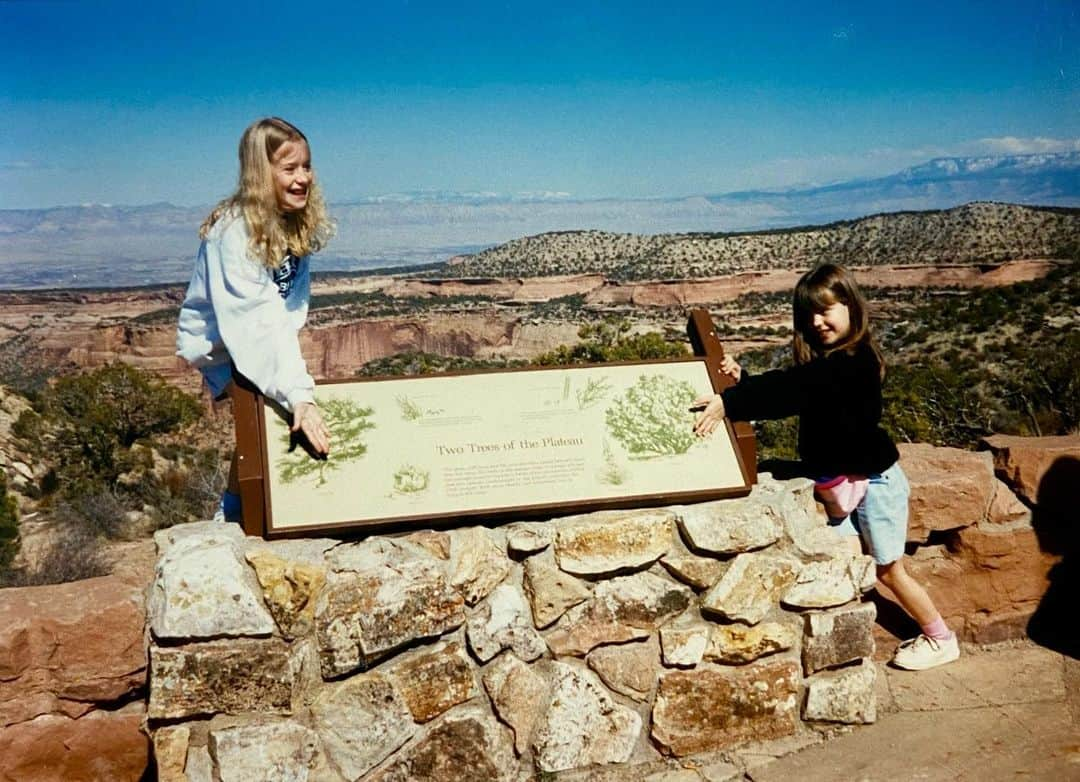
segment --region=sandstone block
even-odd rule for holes
[[[797,642],[797,632],[790,626],[774,622],[762,622],[751,627],[737,624],[713,626],[709,638],[708,645],[704,652],[705,659],[715,662],[730,664],[744,664],[768,655],[792,648]]]
[[[253,567],[262,590],[263,598],[284,638],[294,638],[312,633],[314,628],[314,616],[316,600],[326,580],[326,572],[324,567],[286,560],[267,550],[255,550],[247,553],[246,558]]]
[[[873,633],[876,607],[870,602],[831,611],[809,613],[805,618],[806,630],[803,645],[803,665],[807,674],[864,658],[872,658],[874,651]]]
[[[529,610],[521,593],[514,586],[503,584],[495,589],[488,598],[467,620],[466,629],[468,643],[474,654],[483,662],[490,660],[501,651],[508,648],[523,660],[532,661],[541,656],[547,649],[544,640],[535,629],[529,617]]]
[[[856,724],[876,722],[876,701],[875,690],[876,668],[873,662],[865,660],[859,665],[822,673],[807,681],[807,699],[803,714],[804,719]]]
[[[286,644],[278,640],[237,639],[210,642],[180,647],[150,647],[151,670],[148,715],[151,719],[177,718],[201,714],[259,712],[290,714],[296,687],[298,665]]]
[[[1024,437],[1008,435],[995,435],[984,439],[981,445],[992,452],[995,471],[1014,491],[1032,505],[1037,504],[1039,487],[1044,474],[1059,458],[1066,457],[1080,460],[1080,435],[1041,437]]]
[[[240,544],[215,527],[236,527],[236,525],[214,524],[207,528],[199,524],[181,525],[201,528],[184,533],[176,531],[159,559],[151,592],[149,609],[151,630],[156,638],[172,640],[246,636],[268,636],[274,631],[275,623],[262,601],[261,592],[254,575],[240,556]]]
[[[675,667],[693,667],[702,661],[709,642],[710,626],[702,621],[682,624],[669,623],[660,629],[660,641],[663,653],[663,661],[665,665]]]
[[[641,567],[656,561],[666,553],[672,544],[672,523],[675,516],[668,510],[630,510],[599,512],[564,520],[555,537],[555,552],[559,566],[566,572],[579,575],[595,575],[615,573],[621,570]]]
[[[661,677],[653,711],[652,736],[664,752],[678,756],[721,749],[750,740],[769,740],[794,733],[797,722],[797,695],[801,676],[796,664],[788,660],[755,664],[732,670],[705,668],[667,673]]]
[[[447,643],[418,653],[396,663],[388,670],[387,675],[404,699],[415,721],[422,723],[427,722],[452,707],[468,700],[478,694],[471,665],[460,643]]]
[[[146,608],[142,589],[112,575],[65,584],[0,590],[0,726],[29,720],[44,713],[62,713],[75,718],[91,708],[94,701],[112,702],[140,688],[145,681],[147,661],[143,638]]]
[[[783,530],[783,519],[765,494],[759,493],[745,497],[678,507],[675,511],[678,525],[685,539],[694,550],[717,554],[740,553],[769,546],[779,540]]]
[[[806,563],[801,569],[797,581],[782,597],[782,603],[799,608],[825,608],[841,605],[851,601],[873,586],[876,580],[876,568],[873,558],[865,556],[845,553],[826,560]]]
[[[923,542],[927,540],[930,532],[962,528],[982,521],[986,516],[994,490],[992,459],[989,454],[922,444],[903,443],[898,445],[901,455],[901,465],[911,484],[910,514],[908,533],[908,540]]]
[[[759,622],[778,603],[780,598],[797,580],[801,567],[799,561],[780,555],[765,553],[746,553],[736,557],[727,571],[718,583],[703,596],[702,609],[716,613],[728,619],[753,624]]]
[[[557,772],[593,764],[626,762],[631,755],[641,730],[641,718],[637,713],[616,703],[592,673],[570,665],[552,662],[552,694],[536,728],[533,746],[539,768],[546,772]]]
[[[523,586],[530,603],[533,618],[537,627],[546,627],[559,619],[568,609],[585,601],[590,595],[589,589],[584,582],[562,571],[542,557],[533,557],[525,561]]]
[[[514,734],[515,751],[520,755],[527,749],[539,712],[537,705],[547,702],[549,687],[545,678],[510,652],[499,657],[483,674],[483,683],[492,701],[495,711],[501,720],[510,726]]]
[[[1010,524],[1030,524],[1031,518],[1031,510],[1010,490],[1008,486],[999,479],[995,479],[995,489],[987,515],[987,519],[990,523],[999,525]]]
[[[315,622],[323,675],[329,678],[354,670],[397,648],[417,639],[439,635],[462,624],[464,620],[464,600],[450,585],[439,561],[385,539],[372,539],[356,546],[342,546],[332,552],[328,559],[335,570],[328,575],[327,582],[316,605]]]
[[[651,638],[644,642],[605,646],[593,650],[587,657],[588,664],[609,688],[638,702],[645,702],[654,690],[659,664],[659,648],[655,639]]]
[[[321,692],[311,707],[312,724],[331,762],[346,779],[355,780],[360,778],[404,744],[417,730],[405,701],[387,678],[375,673],[356,675],[342,682],[330,685]]]
[[[518,766],[508,732],[493,716],[480,707],[467,706],[448,712],[367,779],[371,782],[449,782],[453,780],[483,780],[493,782],[511,782],[518,778]]]
[[[177,725],[160,728],[153,733],[154,758],[156,762],[157,778],[158,782],[189,782],[185,773],[185,768],[190,737],[190,727],[186,725]]]
[[[149,740],[140,728],[145,715],[142,704],[131,704],[117,711],[92,711],[77,720],[58,715],[45,715],[0,729],[0,780],[62,780],[66,782],[140,782],[147,767],[150,749]]]
[[[508,549],[510,553],[519,556],[525,556],[534,554],[548,548],[552,543],[553,535],[549,527],[543,524],[533,523],[519,523],[506,526]]]
[[[472,527],[453,531],[451,535],[451,585],[460,592],[468,605],[473,605],[489,594],[509,573],[511,564],[503,549],[497,545],[488,531],[482,527]]]
[[[726,571],[728,563],[713,558],[688,555],[667,554],[661,559],[661,563],[671,574],[684,583],[697,589],[707,589],[712,587]]]
[[[215,764],[220,782],[250,782],[254,780],[279,780],[291,782],[305,782],[310,779],[318,747],[318,738],[314,732],[296,723],[288,722],[253,724],[210,730],[208,747]]]

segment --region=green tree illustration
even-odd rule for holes
[[[605,398],[611,389],[610,383],[606,377],[588,378],[585,385],[576,392],[576,396],[579,410],[585,410],[590,408],[597,404]]]
[[[688,409],[696,397],[694,389],[689,383],[657,374],[644,375],[607,409],[605,420],[611,435],[622,444],[633,457],[645,459],[686,453],[698,441],[692,431],[693,415]]]
[[[394,491],[400,493],[418,493],[427,489],[430,481],[430,474],[427,470],[408,464],[404,464],[394,473]]]
[[[375,423],[369,420],[374,408],[359,406],[356,402],[345,399],[331,399],[320,403],[324,421],[330,430],[333,442],[331,450],[326,459],[317,459],[310,456],[303,449],[295,448],[281,456],[278,462],[280,482],[290,484],[306,476],[317,475],[317,487],[327,483],[326,472],[338,469],[342,464],[362,457],[367,452],[367,444],[360,438],[364,432],[375,428]],[[280,439],[288,447],[291,443],[291,434],[282,420],[276,419],[285,430]]]

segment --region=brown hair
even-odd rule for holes
[[[239,143],[240,172],[237,190],[213,209],[200,227],[200,237],[205,239],[213,225],[227,212],[234,211],[243,216],[249,236],[249,252],[267,268],[277,268],[287,253],[303,256],[320,250],[333,234],[333,225],[328,216],[322,194],[313,173],[305,208],[299,211],[282,214],[276,201],[271,162],[281,146],[288,141],[301,141],[307,145],[307,138],[297,127],[278,117],[268,117],[256,121],[246,128]]]
[[[885,366],[884,358],[870,330],[868,306],[852,275],[839,265],[826,263],[815,267],[800,278],[793,293],[793,357],[796,364],[804,364],[815,358],[841,350],[851,353],[864,344],[871,349],[878,363],[880,376],[884,378]],[[848,306],[850,325],[849,334],[837,344],[826,349],[821,345],[812,323],[814,314],[837,302]]]

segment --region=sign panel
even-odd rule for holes
[[[285,415],[242,381],[234,398],[245,531],[270,537],[438,521],[464,523],[467,519],[548,515],[608,508],[674,504],[747,494],[754,477],[753,448],[728,425],[706,439],[693,435],[691,401],[719,385],[714,356],[673,360],[327,382],[316,386],[316,399],[333,438],[328,459],[314,459],[290,433]]]

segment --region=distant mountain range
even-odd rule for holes
[[[1052,154],[936,159],[886,177],[846,181],[819,187],[772,191],[752,191],[678,198],[576,200],[564,193],[460,193],[429,191],[386,195],[332,205],[339,234],[317,261],[319,270],[355,270],[439,262],[523,237],[553,231],[594,230],[639,234],[752,231],[818,224],[885,212],[943,209],[978,200],[1040,205],[1080,206],[1080,152]],[[196,229],[210,207],[179,207],[167,203],[141,206],[74,206],[27,210],[0,210],[0,288],[79,287],[119,287],[186,280],[198,242]]]

